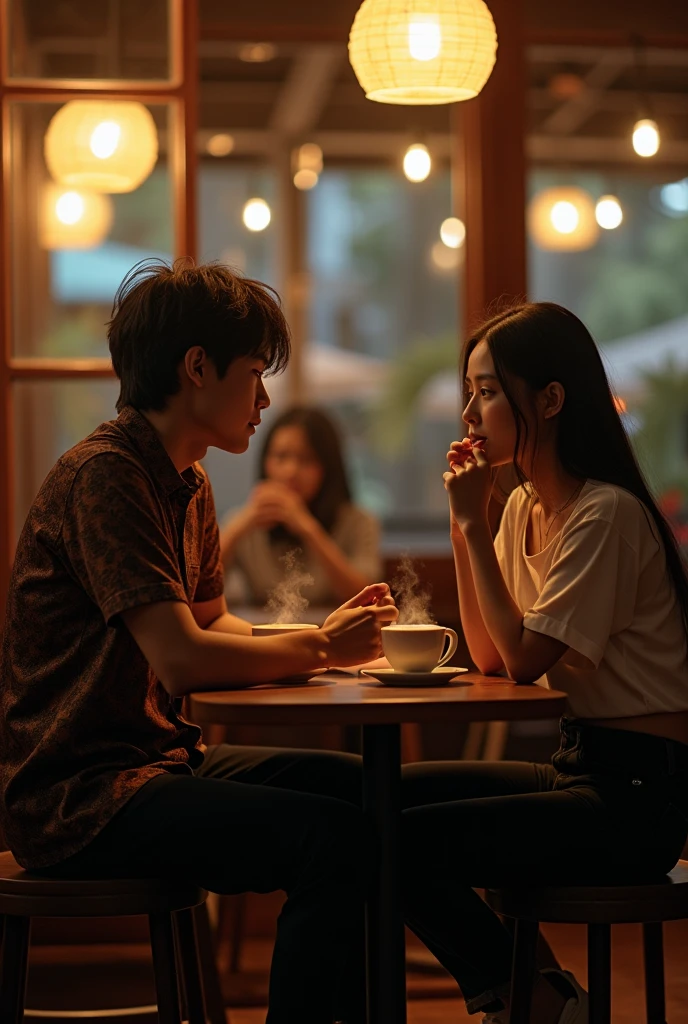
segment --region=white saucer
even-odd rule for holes
[[[466,667],[446,666],[441,666],[429,672],[403,672],[385,668],[360,670],[359,675],[364,682],[369,678],[374,679],[383,684],[394,687],[433,687],[445,685],[453,678],[468,671]]]

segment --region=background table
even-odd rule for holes
[[[275,724],[358,725],[362,727],[363,774],[363,809],[373,822],[378,836],[380,853],[367,910],[368,1008],[369,1024],[406,1024],[403,922],[400,901],[400,727],[402,723],[446,722],[505,721],[556,717],[564,711],[565,694],[532,685],[519,685],[505,679],[469,673],[458,676],[448,685],[429,688],[396,688],[335,673],[317,676],[304,685],[274,683],[247,688],[193,694],[191,705],[192,717],[200,724]]]

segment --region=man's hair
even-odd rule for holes
[[[276,291],[267,285],[241,276],[227,267],[217,263],[198,265],[185,257],[171,265],[156,259],[147,259],[135,265],[122,282],[115,296],[111,318],[108,324],[108,342],[114,369],[121,383],[117,411],[129,405],[139,410],[162,410],[181,387],[179,366],[189,348],[197,345],[203,348],[214,365],[219,378],[224,377],[231,362],[243,356],[265,359],[267,373],[278,373],[286,367],[290,354],[290,334]]]

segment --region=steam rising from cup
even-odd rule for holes
[[[303,622],[303,613],[309,605],[309,600],[301,594],[303,588],[313,585],[315,581],[312,575],[306,572],[301,561],[302,552],[298,549],[292,549],[279,559],[284,565],[284,578],[275,586],[268,599],[265,609],[270,617],[270,622],[278,624]]]
[[[409,555],[405,553],[401,558],[396,574],[390,584],[399,612],[398,625],[425,624],[434,624],[435,620],[430,610],[430,593],[428,588],[422,588],[417,572]]]

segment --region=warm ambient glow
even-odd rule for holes
[[[599,229],[595,217],[595,206],[591,196],[582,189],[572,186],[565,186],[547,189],[536,195],[530,204],[528,212],[528,221],[531,238],[540,249],[555,251],[575,251],[590,248],[598,239]]]
[[[605,195],[600,198],[597,203],[595,209],[595,214],[598,225],[606,230],[613,230],[620,226],[623,220],[623,212],[618,199],[612,195]]]
[[[305,143],[292,152],[292,164],[294,171],[293,183],[299,190],[309,190],[317,185],[323,166],[323,153],[321,147],[315,143]]]
[[[245,226],[250,230],[256,232],[264,230],[270,222],[271,218],[271,214],[270,207],[264,199],[258,198],[254,198],[247,201],[243,209],[242,219]]]
[[[358,80],[369,100],[394,104],[425,105],[449,103],[473,98],[480,92],[494,67],[497,44],[495,25],[489,10],[483,0],[363,0],[352,25],[349,41],[349,58]]]
[[[635,151],[639,156],[647,158],[654,156],[658,151],[660,143],[659,131],[656,122],[650,119],[641,119],[634,126],[632,138],[633,147]]]
[[[61,107],[51,120],[45,137],[44,148],[46,163],[52,177],[58,184],[99,192],[122,193],[132,191],[141,185],[151,173],[157,161],[158,141],[155,123],[148,109],[142,103],[131,101],[73,100]]]
[[[206,143],[206,151],[214,157],[219,158],[229,155],[233,151],[235,144],[234,138],[229,133],[216,133],[209,138]]]
[[[429,176],[432,166],[432,162],[431,157],[426,147],[421,144],[414,144],[407,149],[403,159],[403,171],[408,180],[414,182],[422,182]]]
[[[40,226],[40,241],[44,249],[88,249],[99,245],[107,236],[113,221],[113,203],[109,196],[98,193],[79,192],[65,189],[52,183],[46,186],[43,196]]]
[[[464,223],[458,218],[451,217],[444,220],[440,228],[440,237],[444,245],[452,249],[458,249],[463,245],[466,235],[466,231]]]

